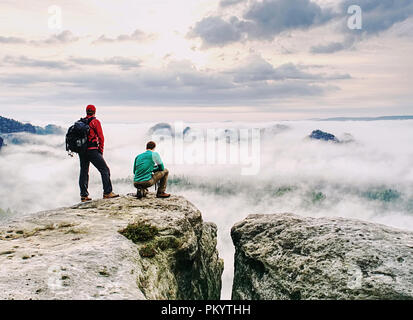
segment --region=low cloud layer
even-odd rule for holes
[[[256,126],[268,128],[268,134],[262,137],[260,152],[261,173],[256,176],[240,177],[240,169],[234,165],[176,164],[158,148],[170,173],[169,191],[186,197],[201,210],[204,220],[218,224],[218,244],[221,256],[225,259],[224,286],[223,298],[230,299],[234,250],[230,236],[230,228],[249,214],[265,214],[289,212],[304,216],[323,217],[338,216],[372,221],[413,231],[413,203],[411,142],[413,138],[412,121],[348,122],[320,122],[312,121],[256,124],[252,123],[231,124],[225,123],[183,124],[193,130],[251,128]],[[20,136],[26,144],[5,146],[0,153],[0,193],[7,196],[0,197],[0,208],[22,214],[72,205],[80,200],[78,185],[79,163],[77,158],[69,158],[64,149],[64,136]],[[103,122],[106,141],[105,159],[110,167],[115,192],[123,194],[135,191],[131,180],[133,158],[145,150],[148,129],[155,123],[136,125],[109,125]],[[314,129],[320,129],[340,137],[348,132],[355,138],[353,143],[337,144],[305,139]],[[102,197],[101,179],[96,169],[91,165],[90,174],[90,194],[94,199]],[[197,150],[194,145],[202,144],[201,140],[187,141],[185,149]],[[233,139],[232,146],[239,140]],[[139,122],[139,113],[135,118]]]

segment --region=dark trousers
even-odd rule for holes
[[[88,193],[89,173],[89,166],[91,162],[101,174],[103,186],[104,194],[108,194],[112,192],[112,186],[110,178],[110,170],[105,161],[101,153],[97,149],[87,150],[87,153],[83,154],[79,154],[80,164],[80,175],[79,179],[80,193],[81,197],[86,197],[90,194]]]

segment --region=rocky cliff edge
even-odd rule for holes
[[[220,295],[223,264],[216,249],[216,225],[209,223],[204,223],[199,210],[182,197],[172,197],[166,200],[157,199],[150,194],[147,199],[139,200],[130,196],[124,196],[117,199],[94,201],[65,208],[39,213],[24,219],[17,220],[0,227],[0,299],[212,299],[219,299]]]

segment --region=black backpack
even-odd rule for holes
[[[68,152],[72,152],[80,154],[86,152],[88,148],[88,138],[90,130],[89,123],[96,118],[92,117],[90,118],[82,118],[76,122],[69,128],[66,137],[66,149]]]

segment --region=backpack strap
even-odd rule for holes
[[[90,117],[92,118],[88,118],[88,125],[94,120],[97,118],[95,117]],[[87,118],[86,117],[86,119],[87,119]]]
[[[92,121],[96,119],[96,117],[91,117],[89,118],[85,118],[83,119],[87,121],[85,123],[89,126]],[[96,142],[94,142],[88,141],[88,147],[98,147],[98,143]],[[90,130],[93,130],[91,127]],[[97,132],[94,129],[95,133]]]
[[[88,118],[86,117],[84,118],[82,118],[79,120],[88,125],[90,125],[91,122],[95,119],[97,118],[95,117]]]

